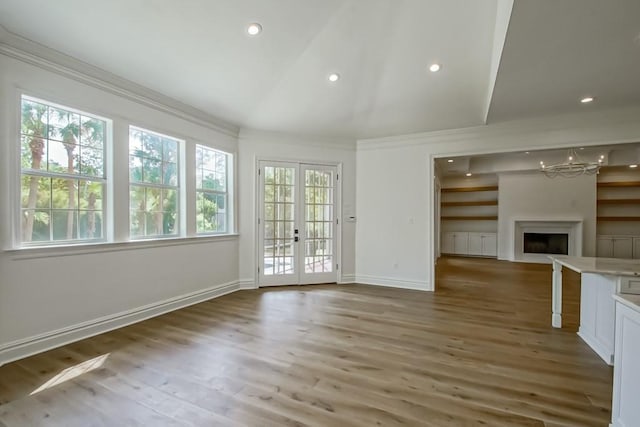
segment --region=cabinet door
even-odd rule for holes
[[[613,257],[613,238],[604,236],[598,236],[597,241],[597,248],[596,252],[598,257],[602,257],[609,258]]]
[[[456,232],[454,235],[454,254],[464,255],[468,254],[468,234],[470,233],[464,232]]]
[[[484,256],[493,257],[497,256],[497,235],[494,233],[487,233],[482,235],[482,255]]]
[[[446,254],[453,254],[454,252],[454,237],[455,233],[451,232],[444,232],[443,234],[442,232],[441,243],[441,253]]]
[[[479,256],[483,254],[482,244],[483,236],[481,233],[470,232],[468,235],[468,255],[475,255]]]
[[[633,248],[633,241],[632,237],[614,237],[613,242],[613,258],[620,258],[631,259],[633,255],[632,256]]]
[[[633,240],[633,254],[632,254],[634,259],[640,259],[640,237],[634,237]]]

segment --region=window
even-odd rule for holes
[[[130,215],[130,235],[135,238],[148,237],[174,236],[179,234],[179,214],[180,210],[179,185],[179,148],[181,144],[180,140],[131,126],[129,132]]]
[[[228,188],[229,154],[200,145],[196,145],[196,225],[197,233],[224,233],[228,231]]]
[[[105,235],[103,220],[105,216],[105,188],[107,180],[104,164],[106,144],[107,121],[88,114],[23,95],[21,102],[21,128],[20,132],[21,158],[21,240],[23,245],[40,244],[55,244],[102,240]]]

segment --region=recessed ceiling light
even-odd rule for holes
[[[467,178],[468,177],[472,176],[472,173],[468,172],[470,173],[466,173]]]
[[[525,154],[528,155],[531,153],[528,151],[526,151]]]
[[[439,71],[441,69],[441,65],[436,63],[430,65],[429,70],[434,73]]]
[[[262,32],[262,26],[258,23],[251,23],[247,28],[247,33],[251,36],[255,36]]]
[[[639,166],[637,164],[633,164],[628,166],[631,168],[636,168]]]
[[[340,79],[340,75],[336,73],[332,73],[328,76],[328,80],[331,82],[336,82]]]
[[[452,159],[448,159],[447,161],[448,163],[452,163],[455,161]]]
[[[588,96],[581,99],[580,102],[584,104],[585,103],[590,103],[594,101],[594,97]]]

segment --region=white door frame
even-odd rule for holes
[[[342,279],[342,228],[343,222],[342,201],[343,162],[308,160],[302,159],[276,158],[256,156],[254,168],[254,221],[253,225],[254,233],[254,275],[254,284],[256,288],[260,287],[260,274],[259,270],[261,263],[260,258],[261,254],[260,241],[261,243],[260,228],[258,222],[261,217],[262,206],[261,193],[261,177],[258,172],[262,163],[287,164],[298,164],[299,169],[304,165],[324,167],[335,167],[337,172],[337,180],[335,190],[335,216],[338,221],[335,227],[335,247],[336,279],[337,283],[341,283]],[[299,189],[305,186],[299,186],[298,190],[303,191]],[[273,286],[269,284],[264,286]]]

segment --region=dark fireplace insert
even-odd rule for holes
[[[545,254],[551,254],[568,255],[568,233],[528,233],[524,232],[524,253]]]

